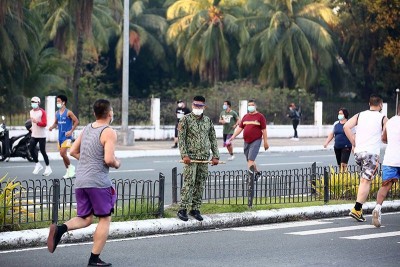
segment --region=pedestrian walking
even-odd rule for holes
[[[201,215],[200,210],[202,202],[202,196],[204,188],[204,184],[208,176],[208,163],[210,156],[210,149],[212,153],[211,164],[216,166],[219,162],[219,155],[217,141],[214,126],[210,118],[204,115],[203,112],[206,106],[204,96],[194,96],[192,104],[192,112],[180,119],[178,127],[178,135],[180,154],[184,163],[183,172],[183,185],[181,191],[181,199],[177,216],[184,221],[188,221],[188,215],[187,210],[190,209],[189,214],[197,220],[202,222],[203,218]]]
[[[384,201],[393,184],[397,182],[400,178],[400,158],[399,154],[400,148],[400,106],[398,106],[397,115],[388,120],[384,127],[382,137],[382,141],[387,144],[387,145],[382,165],[382,185],[377,194],[377,200],[376,205],[372,213],[372,221],[374,226],[379,227],[381,226],[381,208]]]
[[[35,150],[37,143],[39,143],[39,148],[45,162],[46,168],[42,175],[45,176],[49,176],[52,172],[49,162],[48,156],[46,152],[46,133],[47,119],[45,110],[40,107],[40,98],[36,96],[31,98],[31,103],[30,118],[32,123],[31,134],[31,138],[29,146],[30,153],[33,159],[36,164],[34,169],[33,174],[38,174],[43,168],[42,164],[39,163],[38,156]]]
[[[347,109],[342,107],[338,111],[338,120],[333,125],[332,130],[329,134],[324,144],[324,148],[326,148],[333,138],[334,140],[334,150],[336,158],[337,164],[340,168],[340,171],[346,171],[348,163],[352,148],[351,143],[344,132],[343,127],[347,121],[349,116],[349,113]]]
[[[178,148],[178,128],[179,120],[185,115],[189,114],[190,112],[190,111],[182,100],[178,100],[177,103],[177,107],[175,111],[176,116],[177,120],[175,126],[174,145],[170,148]]]
[[[382,97],[372,94],[369,99],[370,109],[356,114],[344,124],[344,131],[351,143],[354,150],[354,153],[356,164],[360,166],[360,182],[357,194],[357,199],[354,208],[351,209],[349,215],[359,222],[363,222],[366,220],[363,216],[362,206],[365,202],[369,194],[371,183],[376,174],[379,165],[379,161],[381,138],[382,132],[387,119],[381,112],[383,105]],[[357,126],[355,135],[352,130]]]
[[[258,179],[261,175],[261,171],[258,170],[255,160],[259,152],[262,140],[264,144],[264,150],[267,150],[269,147],[267,139],[266,119],[264,115],[257,111],[256,106],[255,100],[249,100],[247,110],[248,108],[248,113],[243,117],[239,125],[232,136],[229,140],[231,143],[243,130],[244,146],[244,152],[247,162],[248,168],[251,174],[253,168],[255,172],[255,179]]]
[[[223,124],[223,147],[226,147],[230,155],[231,156],[227,159],[232,161],[235,157],[233,151],[233,146],[231,142],[227,142],[232,136],[236,128],[240,123],[240,118],[238,114],[233,110],[231,108],[231,102],[227,100],[225,100],[223,106],[223,110],[220,114],[219,119],[219,123]]]
[[[67,150],[72,146],[73,133],[80,122],[72,111],[66,108],[66,105],[68,100],[65,95],[57,95],[56,100],[58,111],[56,111],[55,121],[51,127],[49,127],[49,132],[58,127],[58,148],[63,161],[66,168],[66,173],[62,178],[70,178],[75,177],[75,167],[71,163],[69,158],[67,154]]]
[[[291,118],[294,131],[294,136],[290,139],[294,141],[299,141],[298,135],[297,128],[299,124],[301,115],[300,111],[299,111],[294,103],[291,103],[289,106],[289,114],[286,115],[290,118]]]
[[[96,121],[87,125],[72,146],[70,152],[71,156],[78,160],[78,164],[76,172],[75,191],[77,206],[77,216],[60,225],[51,224],[47,242],[49,252],[54,252],[63,234],[70,231],[86,227],[92,224],[94,216],[98,217],[98,224],[93,236],[93,244],[88,266],[110,266],[113,264],[102,261],[99,256],[105,245],[108,236],[111,219],[111,215],[114,211],[114,206],[116,199],[116,194],[109,176],[109,167],[118,169],[122,163],[115,157],[115,147],[117,140],[117,133],[109,126],[113,120],[113,110],[109,101],[104,99],[99,99],[94,103],[93,108],[96,119]]]

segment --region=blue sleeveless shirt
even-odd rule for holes
[[[58,137],[60,144],[66,140],[67,139],[72,139],[72,136],[67,137],[66,138],[65,133],[71,130],[73,125],[72,119],[69,117],[68,116],[68,109],[65,109],[63,113],[61,115],[59,110],[56,112],[56,116],[58,123],[58,125],[59,137]]]

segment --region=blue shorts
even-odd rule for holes
[[[382,167],[382,184],[384,185],[390,182],[390,181],[395,182],[397,182],[400,178],[400,167],[395,167],[384,165]]]

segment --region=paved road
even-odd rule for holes
[[[383,227],[376,228],[370,224],[372,216],[366,216],[367,223],[359,223],[348,217],[263,225],[217,230],[202,231],[113,240],[109,240],[101,256],[104,260],[112,262],[114,266],[219,266],[223,267],[242,266],[364,266],[373,266],[390,267],[399,266],[400,258],[400,213],[383,214]],[[50,254],[45,247],[8,251],[0,251],[1,266],[86,266],[92,243],[77,243],[75,244],[61,244],[57,249],[54,254]]]

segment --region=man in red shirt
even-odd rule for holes
[[[264,148],[266,151],[269,147],[267,139],[266,120],[265,116],[256,110],[256,104],[254,100],[249,100],[247,110],[248,108],[248,113],[242,119],[240,125],[236,129],[233,135],[229,140],[229,143],[244,130],[243,134],[244,142],[244,153],[246,157],[247,163],[249,170],[254,169],[256,173],[255,178],[257,179],[261,176],[261,172],[257,170],[255,161],[259,151],[261,144],[262,138],[264,142]]]

